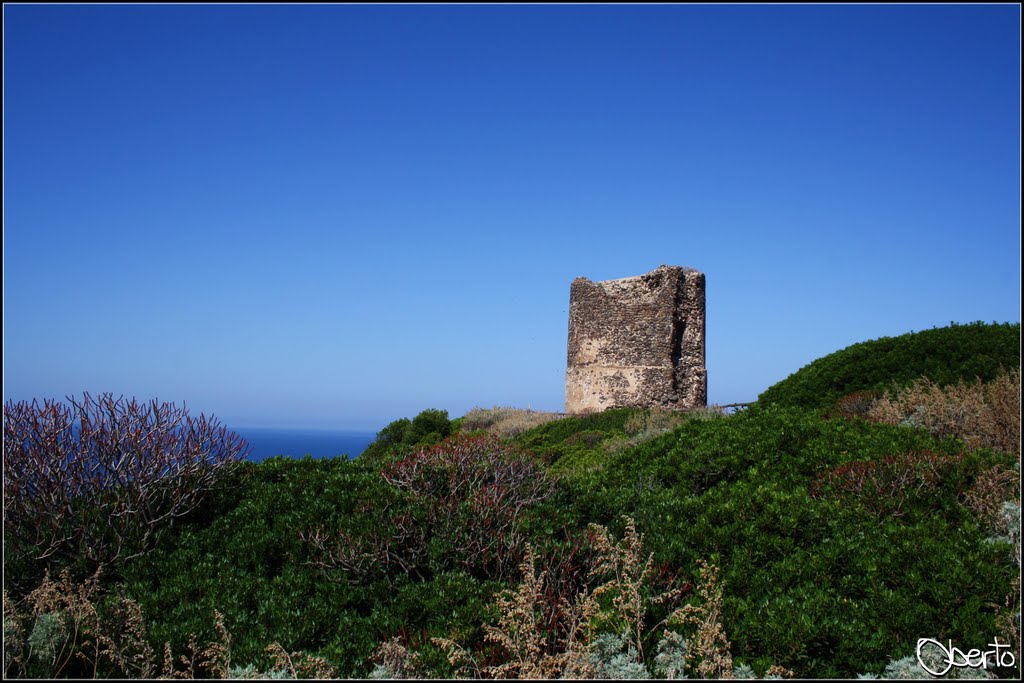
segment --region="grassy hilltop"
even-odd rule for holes
[[[999,640],[1019,648],[1020,325],[975,323],[862,342],[817,360],[764,392],[752,407],[730,416],[713,409],[684,414],[628,408],[570,417],[509,409],[475,410],[455,421],[436,409],[390,423],[367,452],[355,460],[276,459],[228,466],[200,504],[147,544],[106,564],[95,585],[83,584],[97,565],[73,554],[5,560],[5,580],[17,593],[5,596],[5,672],[9,675],[228,675],[649,677],[921,675],[909,657],[919,637],[951,642],[965,651]],[[73,637],[69,615],[86,603],[96,614]],[[80,500],[81,525],[105,523]],[[1018,664],[996,670],[1002,677],[1020,674]],[[108,655],[97,654],[88,643],[103,641]],[[61,659],[76,648],[84,657]]]

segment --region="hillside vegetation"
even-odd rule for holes
[[[940,386],[979,379],[985,382],[995,379],[1003,369],[1020,368],[1020,323],[987,324],[976,322],[970,324],[950,326],[857,343],[816,360],[764,391],[758,398],[758,403],[816,409],[831,409],[841,397],[858,392],[883,392],[897,385],[904,385],[920,378],[927,378]]]
[[[633,678],[638,677],[926,677],[911,656],[918,637],[979,649],[997,639],[1019,651],[1019,417],[1020,383],[1018,358],[1007,358],[1008,337],[1019,349],[1019,326],[974,324],[856,345],[813,363],[763,394],[755,406],[735,414],[624,409],[567,417],[501,408],[453,419],[433,409],[389,424],[366,454],[352,461],[277,458],[225,468],[208,495],[138,555],[93,564],[46,558],[5,565],[6,586],[26,587],[4,597],[6,676],[461,677]],[[812,384],[833,392],[825,401],[800,398]],[[1017,663],[988,669],[1004,677],[1020,674]],[[93,524],[95,508],[83,500],[76,508]],[[875,392],[837,406],[837,399],[866,389]],[[983,417],[951,420],[934,417],[953,413]],[[911,377],[907,367],[934,373]],[[974,412],[941,407],[971,405]]]

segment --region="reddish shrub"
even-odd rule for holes
[[[539,467],[533,456],[492,436],[463,436],[459,435],[386,465],[381,473],[384,480],[406,493],[409,505],[389,514],[388,523],[360,536],[315,529],[303,535],[318,551],[318,563],[325,567],[345,569],[353,581],[369,572],[389,573],[393,569],[423,575],[432,546],[445,554],[441,560],[487,576],[504,577],[515,571],[525,539],[520,522],[521,515],[527,507],[549,496],[553,490],[553,483]]]
[[[849,419],[858,418],[867,419],[870,410],[879,397],[878,395],[872,392],[864,391],[859,391],[841,397],[836,403],[832,411],[832,415]]]
[[[107,393],[94,398],[85,393],[80,401],[69,396],[66,404],[53,401],[7,402],[4,406],[4,529],[5,551],[34,562],[59,558],[86,558],[101,564],[144,551],[153,535],[171,520],[192,511],[221,474],[223,467],[245,456],[246,442],[211,418],[188,416],[185,410],[168,403],[126,401]]]
[[[819,474],[810,485],[811,497],[820,497],[827,493],[843,497],[852,497],[861,501],[867,509],[881,516],[900,516],[904,514],[906,502],[922,497],[938,487],[945,469],[963,460],[964,454],[948,455],[926,451],[890,455],[880,460],[867,460],[848,462]]]

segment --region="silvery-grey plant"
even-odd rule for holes
[[[752,667],[746,664],[734,665],[733,673],[734,679],[745,680],[749,680],[758,679]]]
[[[596,671],[596,679],[647,679],[652,677],[640,661],[636,650],[625,636],[612,633],[602,633],[592,641],[589,658]]]
[[[235,680],[292,680],[294,677],[289,674],[289,672],[283,669],[272,669],[264,673],[251,664],[244,666],[230,666],[228,678]]]
[[[678,634],[672,631],[666,631],[664,638],[658,644],[654,664],[655,674],[666,679],[680,679],[687,678],[686,667],[687,642]]]
[[[32,655],[42,661],[48,663],[52,662],[59,649],[67,638],[67,630],[59,614],[50,612],[38,615],[28,639]]]

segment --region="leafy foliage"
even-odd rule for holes
[[[994,379],[1002,369],[1020,367],[1020,323],[976,323],[939,328],[858,343],[814,361],[759,395],[758,403],[818,409],[833,407],[841,397],[858,391],[886,391],[895,382],[902,385],[925,376],[940,386],[978,378],[985,382]]]
[[[366,460],[381,460],[395,455],[407,453],[417,447],[436,444],[456,431],[453,422],[449,420],[447,411],[435,409],[426,409],[411,420],[407,418],[401,418],[390,423],[379,432],[375,441],[368,446],[360,456]]]
[[[218,609],[232,634],[234,658],[267,672],[273,664],[264,646],[273,641],[289,652],[301,651],[328,659],[345,676],[365,676],[369,657],[382,640],[395,634],[447,634],[449,627],[477,633],[494,584],[457,570],[441,544],[437,544],[437,564],[428,565],[423,578],[392,567],[387,574],[372,573],[354,577],[321,568],[319,549],[303,537],[302,530],[321,528],[360,539],[389,528],[390,515],[413,509],[403,492],[383,480],[378,469],[362,459],[289,459],[280,457],[241,465],[233,488],[198,511],[176,535],[166,538],[152,553],[128,563],[120,575],[126,593],[141,604],[150,620],[151,638],[157,643],[168,641],[175,652],[187,651],[191,634],[204,643],[218,638],[208,616]]]

